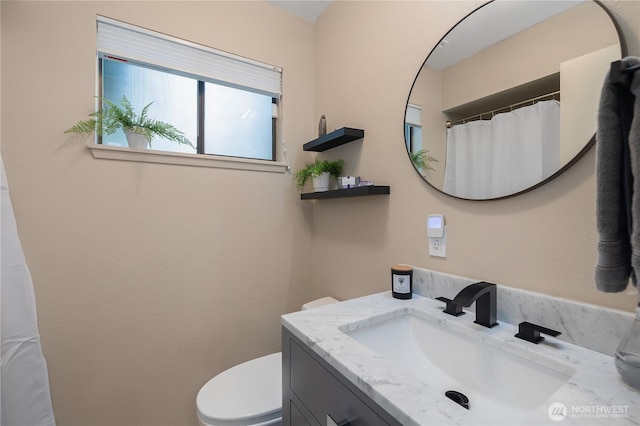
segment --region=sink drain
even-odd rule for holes
[[[466,409],[469,409],[469,401],[468,397],[460,392],[454,390],[450,390],[445,392],[445,396]]]

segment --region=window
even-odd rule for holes
[[[422,134],[421,117],[422,109],[419,105],[409,104],[407,106],[405,120],[405,141],[407,149],[410,153],[416,153],[422,149]]]
[[[146,68],[120,61],[100,59],[102,96],[118,104],[124,94],[137,112],[152,101],[151,116],[155,119],[171,123],[182,132],[195,145],[198,138],[197,107],[197,80],[161,71]],[[161,139],[156,138],[150,143],[153,149],[161,150],[196,153],[192,147]],[[102,143],[106,145],[127,146],[126,138],[121,130],[114,134],[103,136]]]
[[[137,111],[151,102],[150,114],[152,118],[171,123],[185,134],[198,149],[155,138],[152,142],[152,149],[177,152],[207,154],[263,160],[275,160],[277,108],[281,94],[281,69],[106,18],[98,17],[98,52],[101,96],[118,104],[124,94]],[[123,132],[103,137],[101,144],[127,146]]]

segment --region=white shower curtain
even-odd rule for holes
[[[447,147],[444,182],[444,192],[458,197],[472,199],[496,198],[521,191],[549,176],[558,169],[560,153],[560,105],[558,101],[552,100],[541,102],[509,112],[495,115],[491,120],[478,120],[454,126],[447,130]]]
[[[44,426],[55,425],[51,401],[47,367],[42,353],[37,323],[35,299],[32,280],[25,260],[18,235],[2,158],[0,157],[1,188],[0,261],[1,265],[0,286],[0,331],[1,343],[0,426]]]

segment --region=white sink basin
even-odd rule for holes
[[[506,423],[515,421],[524,413],[536,410],[576,373],[573,367],[553,359],[544,361],[544,365],[520,355],[512,354],[514,344],[505,344],[505,340],[491,336],[488,330],[469,330],[464,335],[438,324],[437,317],[420,317],[407,312],[399,316],[346,332],[351,337],[399,367],[404,369],[444,395],[445,391],[454,390],[462,393],[469,398],[469,412],[480,418],[485,416],[495,422],[496,415]],[[347,326],[342,329],[347,330],[353,328]],[[452,402],[463,411],[464,408]]]

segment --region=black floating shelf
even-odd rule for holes
[[[376,195],[386,195],[390,194],[390,186],[363,186],[354,188],[333,190],[322,192],[303,193],[301,196],[301,200],[318,199],[345,198],[350,197],[371,196]]]
[[[303,151],[310,151],[321,152],[347,143],[364,137],[364,130],[346,127],[343,127],[320,137],[303,145]]]

